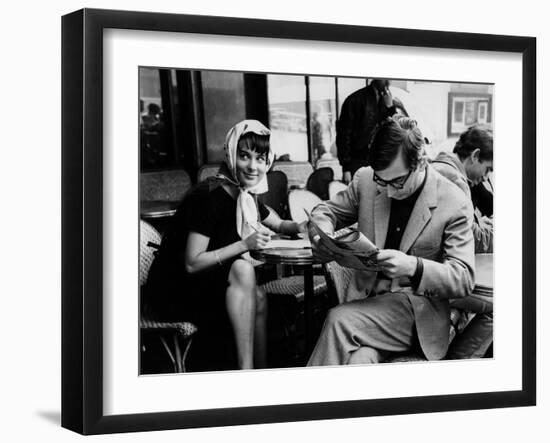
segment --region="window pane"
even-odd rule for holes
[[[171,139],[168,134],[167,124],[163,110],[165,105],[162,100],[160,76],[160,70],[155,68],[140,68],[139,73],[140,129],[140,166],[141,170],[149,170],[172,166],[174,162],[171,141]]]
[[[311,137],[314,155],[313,164],[320,158],[327,159],[337,157],[335,142],[336,130],[336,87],[334,77],[310,77],[310,105],[311,127]]]
[[[481,125],[487,123],[487,114],[488,102],[480,102],[479,105],[479,114],[478,121]]]
[[[469,125],[473,125],[476,121],[475,109],[476,107],[476,102],[472,100],[470,100],[466,102],[465,115],[465,124],[469,126]]]
[[[340,112],[341,110],[342,104],[349,95],[357,90],[362,88],[366,86],[366,78],[347,78],[339,77],[338,80],[338,108]]]
[[[227,132],[232,126],[246,118],[244,87],[244,79],[242,73],[202,71],[202,82],[204,109],[204,114],[207,148],[207,163],[213,163],[222,162],[224,159],[223,146]]]
[[[463,122],[464,120],[464,102],[462,101],[458,101],[458,99],[455,103],[454,118],[454,122]]]
[[[307,131],[306,122],[306,93],[305,80],[303,76],[278,75],[267,75],[270,128],[272,133],[270,142],[277,158],[294,161],[308,161]]]

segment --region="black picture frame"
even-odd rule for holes
[[[536,38],[524,37],[370,27],[141,12],[83,9],[62,17],[62,426],[83,434],[90,434],[310,420],[524,406],[536,404],[536,172],[535,156],[536,136]],[[106,416],[103,411],[102,337],[103,239],[103,176],[102,121],[103,31],[110,28],[119,29],[277,38],[433,48],[497,51],[522,54],[522,162],[522,222],[522,389],[513,391],[364,400],[275,405]]]

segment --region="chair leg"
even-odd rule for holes
[[[173,333],[173,351],[170,347],[164,337],[160,336],[159,337],[166,351],[169,356],[174,368],[174,372],[179,373],[186,372],[185,361],[191,345],[192,337],[190,337],[187,339],[182,339],[185,341],[184,350],[182,354],[180,343],[179,340],[180,338],[178,333]]]
[[[174,348],[175,352],[176,368],[176,372],[181,373],[181,372],[185,372],[183,368],[182,367],[183,362],[182,361],[182,356],[180,347],[179,342],[179,338],[177,333],[175,333],[173,337]]]
[[[174,372],[179,372],[178,369],[178,364],[176,358],[175,358],[173,353],[169,346],[166,342],[165,338],[161,336],[159,336],[160,339],[163,345],[171,360],[174,367]]]
[[[192,337],[189,337],[187,340],[181,361],[181,364],[182,372],[186,372],[185,363],[186,358],[190,348],[192,340]]]

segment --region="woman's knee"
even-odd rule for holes
[[[236,284],[240,286],[254,286],[256,282],[255,276],[255,272],[254,268],[251,263],[245,260],[241,259],[236,259],[233,263],[230,269],[229,278],[229,283],[233,285]]]

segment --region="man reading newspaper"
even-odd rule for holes
[[[309,232],[314,255],[324,261],[334,260],[334,253],[319,230],[331,236],[334,230],[357,222],[359,231],[380,249],[374,256],[377,270],[355,270],[345,302],[329,311],[318,341],[309,361],[309,365],[333,365],[380,362],[390,352],[405,352],[418,342],[427,359],[436,360],[444,357],[448,348],[450,322],[449,299],[467,297],[474,287],[474,244],[472,232],[473,212],[465,194],[427,164],[424,154],[423,137],[414,120],[404,117],[396,117],[381,124],[373,136],[370,148],[371,166],[358,170],[347,190],[338,194],[331,200],[318,205],[312,212]]]

